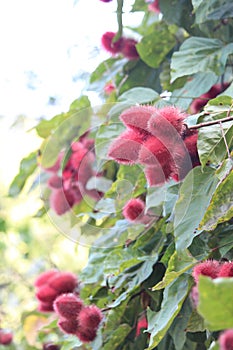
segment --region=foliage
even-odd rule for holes
[[[39,153],[34,151],[22,160],[19,171],[9,189],[9,196],[16,197],[33,176],[33,191],[39,190],[48,215],[59,230],[74,242],[90,246],[87,266],[79,272],[74,266],[70,269],[79,274],[81,298],[88,304],[94,303],[101,309],[104,316],[94,341],[90,343],[81,343],[77,337],[63,334],[57,326],[56,315],[39,313],[35,308],[22,321],[24,330],[31,321],[30,327],[35,329],[31,317],[43,325],[32,343],[26,345],[26,338],[21,334],[26,349],[40,349],[42,344],[51,339],[64,350],[78,349],[153,350],[218,349],[218,339],[220,332],[233,327],[231,298],[233,285],[231,277],[212,279],[202,276],[198,285],[199,300],[196,306],[190,296],[194,282],[191,271],[195,265],[205,259],[233,260],[233,243],[231,235],[233,228],[233,200],[232,196],[233,176],[232,160],[233,140],[233,108],[232,60],[233,10],[232,1],[202,0],[159,0],[160,14],[150,11],[147,3],[143,0],[135,0],[131,12],[143,12],[143,21],[131,29],[133,36],[141,38],[136,46],[138,58],[128,59],[121,54],[115,55],[103,62],[90,74],[89,89],[99,92],[103,100],[101,106],[93,106],[87,96],[81,96],[71,104],[69,110],[49,120],[41,120],[34,128],[42,140]],[[134,105],[153,106],[160,112],[164,107],[173,105],[184,112],[183,129],[173,141],[170,151],[193,132],[198,129],[197,154],[194,162],[193,148],[188,149],[190,167],[185,172],[179,162],[182,175],[173,178],[169,175],[161,184],[149,185],[144,165],[139,162],[129,163],[115,160],[109,156],[109,149],[114,141],[121,142],[126,128],[120,117],[123,112]],[[145,212],[140,220],[128,220],[123,216],[125,204],[134,197],[145,202]],[[118,39],[126,28],[122,23],[121,9],[124,1],[118,0],[117,18],[119,26]],[[191,113],[191,103],[206,98],[206,105],[195,114]],[[213,99],[202,96],[219,83],[222,88]],[[147,319],[148,328],[137,335],[137,326],[142,316]],[[104,88],[110,81],[116,87],[109,95],[103,94]],[[137,152],[129,142],[122,148],[130,154]],[[16,340],[11,349],[21,349]],[[3,220],[0,227],[1,231],[7,231]],[[127,127],[138,131],[139,124]],[[63,179],[63,185],[58,181],[55,185],[54,179]],[[227,83],[228,88],[223,92],[223,83]],[[40,211],[37,216],[45,214]]]

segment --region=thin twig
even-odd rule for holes
[[[227,122],[233,120],[233,116],[228,116],[225,118],[216,120],[207,122],[203,122],[199,124],[194,125],[189,127],[189,129],[198,129],[200,128],[209,126],[218,124]]]

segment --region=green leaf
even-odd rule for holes
[[[16,197],[22,190],[23,189],[28,178],[35,170],[38,166],[37,158],[38,152],[36,151],[31,153],[27,156],[28,157],[23,158],[20,163],[19,172],[15,177],[12,182],[9,189],[8,194],[11,197]]]
[[[75,348],[75,347],[79,347],[78,348],[82,345],[82,342],[75,336],[68,336],[70,337],[66,339],[66,340],[62,342],[62,345],[61,350],[71,350]]]
[[[176,248],[178,252],[180,252],[191,244],[195,236],[202,232],[198,231],[198,227],[204,215],[219,181],[214,170],[210,168],[206,168],[204,173],[201,171],[201,167],[197,167],[190,171],[180,188],[179,197],[176,203],[174,211],[174,232],[176,243]]]
[[[233,186],[233,169],[230,174],[223,180],[217,188],[212,198],[209,206],[198,228],[209,231],[214,229],[218,224],[230,220],[233,216],[233,190],[232,192]]]
[[[198,311],[205,320],[206,325],[209,330],[213,331],[217,331],[230,328],[233,328],[233,305],[232,300],[233,282],[233,278],[222,278],[212,279],[201,275],[198,285],[199,299],[198,307]]]
[[[203,0],[192,0],[193,5],[195,14],[195,22],[198,24],[203,23],[210,20],[220,20],[224,18],[226,18],[233,17],[233,4],[231,0],[211,0],[207,1]]]
[[[171,257],[169,261],[167,269],[162,281],[160,282],[152,288],[153,291],[162,289],[166,287],[182,274],[193,267],[196,263],[197,261],[191,255],[188,251],[189,250],[185,250],[178,253],[175,251]]]
[[[112,57],[100,63],[98,67],[94,70],[90,76],[90,82],[91,84],[104,78],[106,82],[107,81],[111,79],[111,78],[110,74],[115,75],[118,70],[122,67],[122,61],[118,59],[120,58],[118,57]]]
[[[148,350],[151,350],[158,345],[163,338],[173,321],[179,312],[187,295],[189,291],[190,286],[189,279],[189,275],[183,274],[176,279],[172,284],[165,288],[161,308],[159,312],[153,312],[149,308],[147,312],[148,322],[148,330],[151,334],[150,339]]]
[[[176,79],[185,75],[192,75],[199,72],[213,72],[218,76],[224,73],[225,64],[227,59],[229,55],[233,53],[233,44],[224,45],[224,43],[217,39],[213,39],[198,37],[192,37],[185,40],[185,42],[181,45],[180,50],[174,53],[172,57],[171,66],[172,71],[171,72],[172,82],[176,80]]]
[[[123,102],[125,101],[128,102],[135,104],[140,104],[152,102],[157,99],[159,98],[159,94],[154,90],[150,89],[152,88],[139,87],[135,87],[125,92],[119,96],[118,101]]]
[[[153,32],[143,37],[142,39],[136,46],[141,59],[148,65],[153,68],[158,68],[166,56],[172,49],[176,45],[176,40],[174,34],[170,31],[168,26],[164,23],[159,23],[155,28]]]
[[[227,144],[230,149],[233,144],[233,120],[228,122],[223,122],[221,128],[219,124],[207,126],[199,129],[198,136],[198,151],[200,160],[203,167],[209,162],[212,164],[219,165],[224,159],[227,155],[227,151],[224,138],[225,137]],[[199,121],[206,122],[213,121],[217,119],[220,120],[226,117],[231,106],[227,103],[232,103],[232,99],[226,96],[222,96],[210,101],[204,110],[210,115],[205,116]]]
[[[131,329],[130,325],[123,323],[124,324],[120,324],[116,330],[112,333],[110,338],[108,342],[104,345],[103,350],[114,350],[118,348],[123,342],[124,344],[125,339],[129,333],[130,333]]]
[[[192,77],[189,80],[181,89],[178,89],[174,90],[170,99],[170,102],[175,105],[178,106],[184,110],[186,110],[187,109],[194,98],[198,97],[209,90],[213,85],[217,82],[218,78],[215,73],[211,72],[201,72],[196,74]]]

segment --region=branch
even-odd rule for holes
[[[216,120],[207,122],[205,122],[191,126],[190,125],[189,129],[198,129],[200,128],[209,126],[218,124],[227,122],[233,120],[233,116],[228,116],[228,117],[221,119]]]

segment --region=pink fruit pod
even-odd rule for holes
[[[218,277],[233,277],[233,262],[224,262],[224,263],[220,265],[219,274],[218,272]]]
[[[58,294],[65,293],[70,293],[74,291],[78,284],[77,276],[70,272],[60,272],[59,275],[55,275],[54,277],[50,279],[48,283],[50,287],[57,291]]]
[[[103,34],[101,39],[101,43],[104,49],[114,55],[121,52],[122,47],[124,42],[123,38],[120,38],[116,41],[113,40],[116,35],[116,33],[112,32],[107,32]]]
[[[216,260],[207,260],[205,261],[200,263],[196,265],[193,269],[192,275],[196,283],[198,283],[200,275],[207,276],[213,279],[217,278],[219,273],[220,267],[220,263]]]
[[[76,333],[77,337],[84,343],[88,343],[94,341],[95,337],[96,339],[97,334],[96,330],[95,330],[91,328],[87,329],[83,329],[82,327],[79,327],[78,331]]]
[[[64,188],[59,188],[61,189],[53,190],[52,192],[49,199],[50,207],[54,210],[57,215],[62,215],[71,209],[74,204],[75,200],[74,196],[72,192],[72,191],[62,189]]]
[[[152,106],[134,106],[127,109],[123,112],[121,114],[119,118],[123,122],[126,127],[135,131],[145,132],[145,135],[148,135],[148,121],[150,120],[151,116],[157,112],[156,108]]]
[[[121,164],[131,165],[136,163],[138,159],[140,149],[142,145],[143,141],[142,135],[136,133],[132,130],[128,130],[123,133],[116,139],[113,142],[110,147],[108,152],[108,156],[116,161]]]
[[[139,198],[132,198],[127,202],[123,208],[123,212],[122,213],[123,215],[128,221],[133,222],[139,222],[142,218],[144,215],[145,207],[145,203]]]
[[[41,286],[36,293],[36,297],[40,302],[47,303],[52,303],[58,295],[58,292],[54,289],[48,285],[46,284]]]
[[[56,298],[53,305],[54,307],[55,312],[61,317],[69,319],[74,318],[76,319],[84,305],[83,304],[82,300],[72,293],[68,293],[66,294],[62,294]]]
[[[38,307],[38,311],[44,313],[49,313],[54,311],[53,304],[53,302],[39,302]]]
[[[35,280],[34,283],[35,288],[36,287],[40,287],[45,284],[47,284],[48,280],[52,277],[53,277],[57,274],[59,274],[59,271],[54,269],[41,273]]]
[[[152,187],[164,184],[169,178],[171,175],[173,170],[168,163],[166,166],[162,167],[158,164],[153,166],[146,166],[144,171],[147,182],[150,187]]]
[[[192,130],[194,131],[190,131],[185,135],[184,142],[191,159],[194,168],[196,166],[201,165],[198,153],[197,145],[198,135],[198,131],[196,130]]]
[[[58,176],[55,174],[49,178],[47,182],[49,188],[50,187],[52,189],[58,189],[62,187],[62,178]]]
[[[71,334],[75,335],[78,330],[78,323],[77,319],[66,319],[60,318],[58,321],[58,325],[62,332],[63,332],[67,334]]]
[[[141,331],[142,330],[143,330],[147,329],[148,325],[148,324],[147,320],[145,316],[142,317],[142,318],[138,320],[136,330],[136,337],[140,335]]]
[[[130,38],[124,38],[123,42],[123,46],[122,47],[121,52],[124,56],[130,60],[134,60],[139,58],[139,55],[136,48],[136,44],[139,43],[135,40]]]
[[[7,345],[11,344],[13,339],[13,335],[12,332],[8,331],[4,329],[0,329],[0,344],[3,345]]]
[[[78,316],[79,326],[80,324],[79,330],[88,330],[92,329],[93,330],[97,330],[101,321],[103,317],[103,315],[100,309],[95,305],[92,305],[82,308]]]
[[[167,106],[165,107],[157,110],[152,116],[148,122],[148,126],[147,127],[149,132],[153,135],[159,138],[163,135],[167,135],[168,136],[167,141],[169,141],[169,138],[175,139],[177,137],[177,133],[181,135],[184,130],[184,120],[186,116],[185,114],[181,112],[178,108],[171,106]]]
[[[218,341],[219,341],[220,349],[221,350],[232,350],[233,348],[233,329],[229,329],[224,331],[220,334]]]

